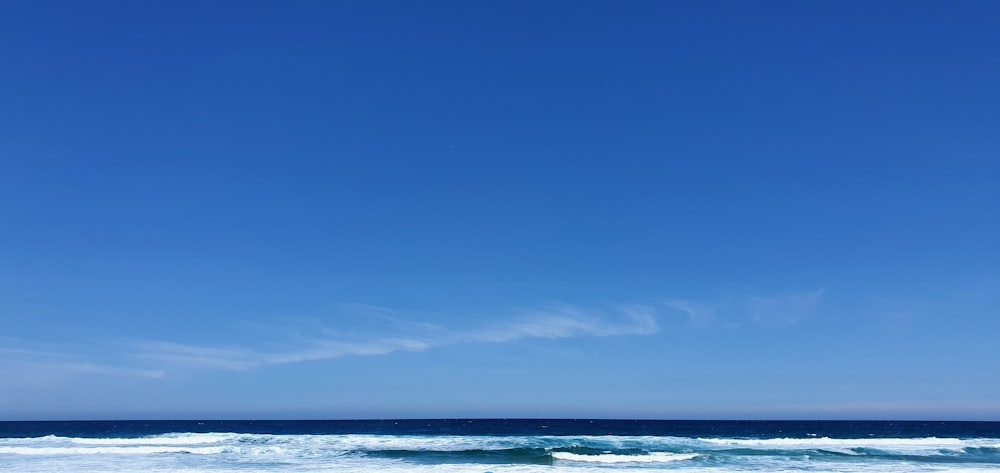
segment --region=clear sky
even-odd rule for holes
[[[5,2],[0,15],[0,419],[504,417],[1000,419],[1000,2],[575,1]]]

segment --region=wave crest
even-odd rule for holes
[[[604,454],[594,455],[577,454],[568,452],[552,452],[552,458],[559,460],[594,463],[662,463],[689,460],[698,457],[698,454],[657,452],[641,455]]]

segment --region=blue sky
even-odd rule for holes
[[[183,418],[531,417],[1000,419],[1000,92],[998,2],[302,2],[9,2],[0,16],[0,419]]]

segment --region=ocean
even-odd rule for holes
[[[133,421],[0,422],[0,472],[378,472],[560,473],[650,471],[708,472],[1000,472],[1000,422],[824,421],[688,421],[630,420],[457,419],[407,420],[299,421]]]

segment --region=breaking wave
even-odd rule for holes
[[[51,471],[129,471],[148,473],[152,471],[354,471],[358,472],[431,471],[533,473],[552,470],[574,473],[611,469],[623,471],[664,467],[687,471],[836,471],[845,472],[898,471],[901,464],[909,471],[1000,471],[1000,438],[833,438],[829,437],[771,438],[586,435],[549,436],[330,434],[290,435],[227,433],[172,433],[152,436],[91,438],[59,436],[0,438],[0,471],[36,472]]]

